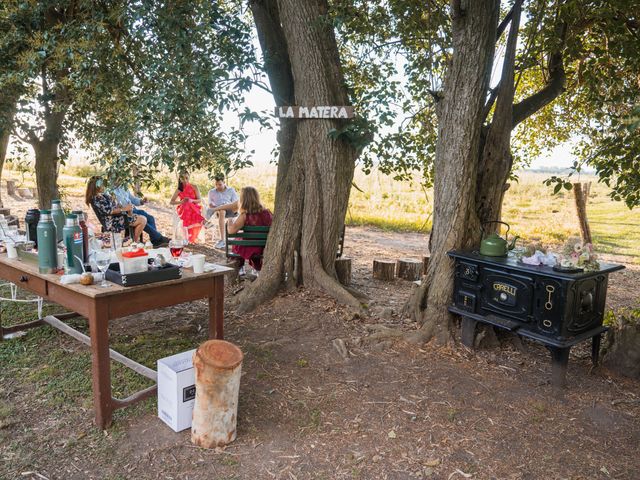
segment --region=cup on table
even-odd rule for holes
[[[13,243],[6,242],[7,255],[9,259],[14,259],[18,258],[18,255],[16,245]]]
[[[191,257],[192,265],[194,274],[195,273],[204,273],[205,255],[203,254],[192,254]]]

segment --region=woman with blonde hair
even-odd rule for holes
[[[202,214],[202,210],[200,193],[196,187],[189,183],[189,173],[182,171],[178,175],[178,186],[170,201],[171,205],[177,205],[177,213],[182,222],[183,227],[187,229],[189,243],[196,243],[200,231],[205,220]]]
[[[110,232],[119,233],[125,230],[125,215],[129,217],[129,226],[134,227],[134,239],[139,239],[145,227],[147,219],[141,215],[137,215],[133,213],[133,205],[129,204],[123,206],[119,206],[112,196],[105,193],[105,180],[99,176],[92,176],[88,182],[85,195],[85,203],[92,208],[105,231]]]
[[[246,186],[240,191],[239,206],[239,215],[233,223],[228,224],[227,229],[228,233],[232,234],[236,233],[246,225],[253,226],[270,226],[272,223],[272,213],[262,205],[258,192],[253,186]],[[256,270],[260,271],[262,264],[262,256],[264,249],[263,247],[234,245],[232,251],[242,257],[241,268],[246,260]]]

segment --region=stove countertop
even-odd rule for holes
[[[516,269],[522,272],[529,272],[534,274],[543,275],[555,278],[570,280],[578,280],[595,276],[602,274],[607,274],[615,271],[625,269],[624,265],[600,262],[600,266],[599,270],[570,273],[555,270],[551,267],[542,265],[538,266],[525,264],[521,262],[512,256],[495,257],[480,255],[478,251],[471,251],[454,250],[447,252],[450,257],[461,259],[501,268],[507,268]]]

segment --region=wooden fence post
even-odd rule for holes
[[[574,197],[578,216],[582,239],[584,243],[592,243],[592,237],[586,211],[586,206],[590,189],[590,182],[584,183],[578,183],[573,184]]]

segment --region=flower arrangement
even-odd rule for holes
[[[599,264],[597,260],[597,256],[591,243],[583,243],[581,239],[577,237],[570,237],[564,245],[562,253],[559,257],[559,263],[562,268],[582,268],[588,271],[599,269]]]

